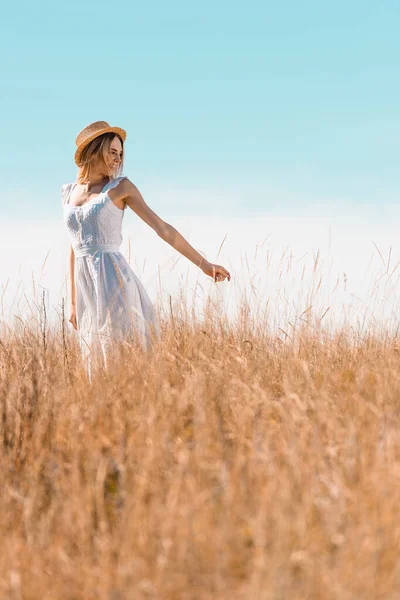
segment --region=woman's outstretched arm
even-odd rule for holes
[[[114,200],[121,199],[143,220],[166,242],[200,268],[205,274],[210,276],[216,281],[223,281],[226,277],[230,282],[230,273],[223,266],[210,263],[188,243],[186,239],[171,225],[162,220],[146,203],[138,189],[128,178],[124,178],[118,186],[108,192],[114,196]]]

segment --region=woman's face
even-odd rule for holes
[[[106,162],[112,171],[114,171],[118,169],[120,165],[122,158],[122,146],[121,142],[117,136],[115,136],[111,143],[108,151],[106,154]]]

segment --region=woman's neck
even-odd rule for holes
[[[101,175],[97,175],[95,174],[88,177],[90,178],[83,182],[81,182],[81,185],[86,187],[87,189],[88,190],[93,187],[100,184],[106,183],[110,180],[110,176]]]

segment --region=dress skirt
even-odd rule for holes
[[[138,343],[147,351],[151,348],[153,339],[160,338],[160,328],[155,308],[143,285],[131,268],[122,253],[100,251],[76,257],[76,309],[80,348],[91,378],[94,366],[107,365],[110,354],[115,354],[120,344],[126,342],[133,344]]]

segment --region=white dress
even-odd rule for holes
[[[64,219],[76,258],[75,267],[76,309],[80,348],[91,380],[95,365],[104,364],[107,368],[107,355],[117,349],[118,342],[127,341],[131,343],[138,341],[146,350],[152,346],[152,333],[156,338],[160,338],[160,328],[155,309],[144,287],[119,250],[123,238],[121,233],[124,210],[117,207],[108,195],[108,190],[117,186],[124,176],[108,182],[98,196],[78,207],[69,204],[70,194],[76,183],[64,184],[61,188],[64,215]]]

